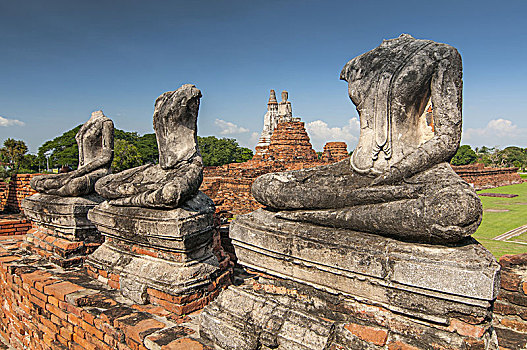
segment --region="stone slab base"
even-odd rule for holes
[[[120,290],[123,295],[141,304],[149,303],[161,306],[179,315],[187,314],[202,308],[218,296],[219,291],[231,283],[232,267],[228,255],[222,254],[221,246],[213,250],[214,254],[211,258],[211,262],[197,262],[186,264],[166,259],[168,253],[131,244],[126,244],[109,237],[105,243],[93,254],[88,259],[86,265],[87,273],[112,288]],[[124,250],[114,249],[118,244]],[[127,263],[120,264],[121,260]],[[219,260],[217,266],[213,265]]]
[[[188,315],[180,316],[160,306],[148,305],[139,305],[121,296],[119,292],[111,289],[103,283],[88,276],[84,268],[71,268],[67,270],[48,264],[46,260],[38,255],[30,255],[28,251],[20,248],[24,238],[18,235],[0,237],[0,328],[0,335],[15,349],[49,350],[81,349],[100,350],[131,350],[146,349],[153,350],[166,349],[213,350],[200,341],[197,320],[198,312]]]
[[[99,233],[93,224],[88,220],[87,215],[88,211],[103,201],[102,197],[95,195],[91,195],[83,197],[60,197],[58,196],[38,193],[23,199],[22,206],[24,213],[32,222],[53,230],[56,235],[73,241],[100,242],[101,238]]]
[[[92,253],[102,242],[102,237],[95,227],[87,218],[87,211],[100,203],[104,200],[96,195],[81,197],[63,197],[38,193],[23,199],[22,206],[25,214],[32,224],[32,228],[26,236],[25,248],[46,258],[51,262],[63,267],[82,265],[86,255]]]
[[[76,241],[69,239],[64,234],[59,234],[55,231],[35,223],[34,222],[32,229],[27,232],[22,247],[47,259],[51,262],[65,268],[73,266],[81,266],[84,262],[87,255],[92,253],[99,247],[101,243],[95,242]]]
[[[164,210],[133,207],[117,207],[104,202],[89,212],[88,216],[106,238],[105,242],[85,261],[92,274],[103,281],[109,277],[108,284],[119,289],[124,296],[142,304],[150,302],[165,306],[169,303],[173,311],[182,314],[201,308],[217,296],[219,289],[229,283],[232,270],[228,255],[223,252],[212,201],[200,192],[195,198],[188,201],[183,207],[170,210]]]
[[[412,346],[417,349],[497,349],[496,336],[492,327],[492,307],[499,290],[499,266],[493,256],[472,238],[449,246],[410,243],[375,235],[284,220],[277,217],[277,213],[260,209],[250,214],[240,216],[231,223],[230,234],[240,264],[261,274],[259,278],[240,286],[231,288],[205,309],[202,320],[202,334],[222,349],[256,350],[261,346],[280,349],[397,349]]]
[[[427,321],[402,312],[395,312],[383,306],[361,298],[352,298],[320,291],[314,288],[278,278],[261,275],[245,281],[241,286],[231,286],[203,310],[200,316],[200,328],[201,338],[218,349],[256,350],[261,349],[335,350],[339,349],[396,350],[474,350],[497,349],[497,340],[491,324],[490,310],[475,310],[462,314],[445,311],[449,319],[447,323],[439,323]],[[445,300],[436,300],[437,305]]]
[[[230,234],[239,263],[249,268],[309,285],[327,291],[360,296],[393,306],[406,308],[404,303],[400,305],[394,296],[423,295],[433,299],[447,295],[461,304],[488,307],[498,294],[500,266],[490,252],[472,238],[450,245],[438,245],[411,243],[367,233],[294,222],[278,218],[276,213],[260,209],[250,214],[240,216],[231,223]]]

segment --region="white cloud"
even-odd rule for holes
[[[527,129],[519,127],[509,120],[500,118],[489,121],[487,125],[483,128],[468,128],[464,131],[462,143],[466,143],[475,146],[480,146],[485,145],[489,147],[497,146],[504,147],[511,145],[525,146],[527,142],[525,135],[527,135]]]
[[[245,133],[249,132],[249,129],[244,128],[237,125],[231,122],[226,121],[221,119],[215,119],[215,125],[220,128],[220,134],[223,135],[229,135],[236,134]]]
[[[259,140],[260,136],[260,133],[256,132],[253,132],[250,137],[249,142],[250,142],[252,146],[250,147],[255,147],[255,146]]]
[[[254,131],[249,134],[250,133],[244,133],[236,136],[236,139],[240,146],[248,148],[254,151],[256,145],[259,139],[261,133],[255,132]]]
[[[360,133],[360,124],[358,118],[355,117],[348,120],[347,124],[341,127],[329,127],[327,123],[321,120],[317,120],[306,124],[306,129],[310,137],[311,142],[316,150],[322,150],[325,143],[332,141],[342,141],[346,142],[348,146],[348,150],[352,150],[355,146],[358,140],[358,137]]]
[[[25,124],[25,123],[19,120],[15,119],[10,119],[0,116],[0,127],[19,126],[24,126]]]

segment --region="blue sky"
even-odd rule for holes
[[[199,136],[235,137],[242,145],[253,148],[262,127],[269,89],[288,90],[294,113],[305,122],[315,148],[320,150],[325,141],[345,141],[353,148],[358,135],[355,109],[348,97],[346,83],[339,80],[340,70],[348,60],[379,45],[382,40],[395,37],[402,33],[450,44],[461,52],[464,63],[464,142],[476,146],[515,145],[527,147],[527,46],[526,1],[342,1],[89,1],[28,1],[20,2],[0,0],[0,142],[9,137],[25,140],[33,153],[44,142],[88,120],[92,111],[100,109],[113,120],[117,128],[142,134],[152,132],[153,101],[163,92],[173,90],[185,83],[194,83],[203,92],[199,120]]]

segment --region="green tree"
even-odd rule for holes
[[[74,169],[78,168],[78,146],[75,137],[80,129],[81,125],[65,132],[61,135],[49,141],[46,141],[43,145],[39,147],[38,154],[38,160],[42,165],[46,165],[46,154],[49,154],[49,166],[52,168],[64,165],[68,165]],[[129,132],[118,129],[114,129],[114,136],[115,140],[124,140],[135,146],[142,138],[135,132]],[[150,159],[150,151],[145,150],[146,154],[145,156],[141,155],[141,159],[146,158]],[[157,144],[156,146],[156,155],[157,153]],[[144,162],[149,162],[150,160]]]
[[[76,169],[78,166],[78,148],[75,137],[82,125],[76,127],[49,141],[46,141],[38,150],[38,158],[45,160],[47,155],[49,155],[49,164],[50,168],[57,167],[64,165],[69,165],[72,169]]]
[[[485,146],[483,146],[478,150],[476,150],[476,153],[483,154],[488,154],[493,152],[494,150],[494,148],[490,148]]]
[[[131,143],[127,141],[122,139],[117,139],[114,144],[114,158],[112,164],[112,168],[114,172],[119,172],[131,168],[142,165],[142,160],[139,152],[136,146]]]
[[[159,159],[158,146],[156,137],[154,133],[149,133],[151,134],[146,134],[138,138],[135,145],[138,149],[139,153],[144,164],[149,163],[157,164]]]
[[[28,149],[24,141],[20,140],[16,140],[9,138],[5,140],[2,148],[0,148],[0,156],[3,163],[7,165],[12,175],[18,173],[20,166],[25,154],[27,153]]]
[[[253,158],[253,154],[252,150],[238,146],[237,140],[225,138],[219,139],[213,136],[208,136],[206,137],[198,137],[198,144],[203,160],[205,166],[218,166],[230,163],[238,162],[244,162]]]
[[[513,146],[509,146],[504,149],[500,152],[501,154],[501,164],[504,166],[509,166],[509,167],[513,166],[524,169],[527,165],[527,154],[526,150],[519,147]]]
[[[235,157],[234,162],[239,163],[245,162],[252,159],[253,155],[253,153],[251,149],[243,147],[238,147],[236,153]]]
[[[140,137],[139,136],[137,132],[128,132],[118,129],[114,129],[114,138],[128,141],[130,143],[135,144]]]
[[[114,161],[112,165],[115,171],[121,171],[133,167],[149,163],[157,164],[159,157],[158,145],[155,134],[151,133],[140,136],[135,132],[131,132],[115,129],[114,134],[115,141],[114,148]],[[57,167],[63,165],[68,165],[74,169],[78,167],[78,148],[75,137],[81,126],[78,126],[51,140],[46,142],[39,148],[36,161],[27,159],[31,166],[24,166],[24,170],[38,168],[39,161],[44,168],[46,163],[46,154],[49,154],[49,167]],[[236,162],[244,162],[253,158],[253,151],[247,148],[240,147],[236,140],[224,138],[220,139],[213,136],[198,137],[198,143],[204,162],[204,166],[215,165],[221,165]]]
[[[40,165],[44,165],[43,164],[37,155],[31,154],[26,154],[23,158],[20,165],[19,173],[35,173],[40,171]]]
[[[460,146],[457,152],[454,156],[451,161],[451,164],[456,166],[469,164],[474,163],[477,161],[477,157],[476,153],[472,149],[470,145],[464,145]]]

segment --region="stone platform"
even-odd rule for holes
[[[55,350],[74,349],[153,349],[212,349],[211,344],[199,336],[199,311],[183,316],[163,307],[152,305],[138,305],[104,283],[87,275],[83,267],[64,269],[47,263],[46,259],[20,248],[24,235],[0,236],[0,303],[4,305],[0,311],[0,335],[15,349]],[[320,298],[309,298],[309,293],[320,293],[307,286],[289,284],[280,286],[280,279],[256,273],[240,287],[230,287],[219,295],[218,301],[207,306],[207,314],[220,305],[224,309],[229,305],[229,313],[219,314],[226,325],[216,336],[223,337],[234,331],[249,333],[259,328],[243,322],[250,315],[258,314],[261,325],[266,325],[268,332],[259,332],[261,339],[281,325],[279,340],[283,346],[286,336],[292,349],[301,337],[306,347],[314,343],[307,338],[321,339],[329,333],[334,334],[336,341],[331,346],[345,343],[339,349],[383,349],[387,346],[375,345],[386,343],[394,350],[430,349],[427,342],[434,333],[427,323],[349,298],[335,296],[326,311],[322,309],[329,304],[319,303]],[[522,275],[527,265],[527,253],[522,256],[504,256],[500,262],[507,273],[502,280],[502,290],[494,309],[498,318],[494,318],[500,346],[504,350],[523,349],[526,343],[527,307],[523,306],[527,297],[527,277]],[[477,335],[485,329],[465,321],[457,320],[448,327],[442,327],[443,341],[452,339],[450,349],[454,349],[460,333]],[[456,349],[484,350],[484,345],[468,336],[467,341],[473,341]],[[296,312],[282,313],[283,317],[279,319],[280,308],[272,308],[280,303],[289,308],[296,303]],[[239,329],[226,327],[233,323],[232,312],[238,314]],[[301,319],[309,321],[303,327],[292,328]],[[272,344],[271,339],[262,341],[262,349],[270,349],[263,344]],[[329,324],[336,324],[335,331],[327,331]],[[315,310],[325,318],[310,316]],[[297,332],[293,337],[287,335],[288,330]],[[246,274],[235,276],[239,280],[246,278]],[[436,345],[435,350],[449,347]],[[248,303],[248,297],[259,302]],[[211,326],[202,321],[202,326]],[[310,324],[313,319],[319,323]],[[346,320],[338,323],[332,320]],[[252,334],[247,340],[255,338]],[[339,319],[337,315],[346,315]]]
[[[230,260],[221,248],[219,235],[214,217],[214,205],[208,197],[201,192],[178,209],[165,210],[134,207],[123,207],[113,206],[105,202],[90,211],[88,217],[106,238],[105,242],[86,260],[90,273],[114,288],[120,289],[122,294],[138,303],[144,304],[149,302],[168,307],[180,314],[188,313],[200,308],[216,297],[222,286],[230,284]]]
[[[238,217],[231,225],[230,235],[239,263],[260,273],[260,277],[248,281],[239,287],[230,287],[213,303],[206,307],[202,315],[202,336],[223,349],[256,349],[262,345],[268,348],[287,349],[404,349],[431,349],[496,349],[496,336],[491,326],[492,316],[491,310],[499,289],[499,265],[490,253],[473,239],[447,246],[409,243],[371,234],[293,222],[277,218],[275,213],[261,209],[250,214]]]
[[[66,197],[37,193],[30,197],[23,198],[22,207],[26,216],[32,222],[32,228],[26,236],[25,248],[50,259],[50,261],[64,267],[80,265],[84,262],[85,256],[93,252],[102,242],[102,237],[95,227],[87,218],[88,211],[102,202],[103,198],[96,195],[90,195],[83,197]]]

